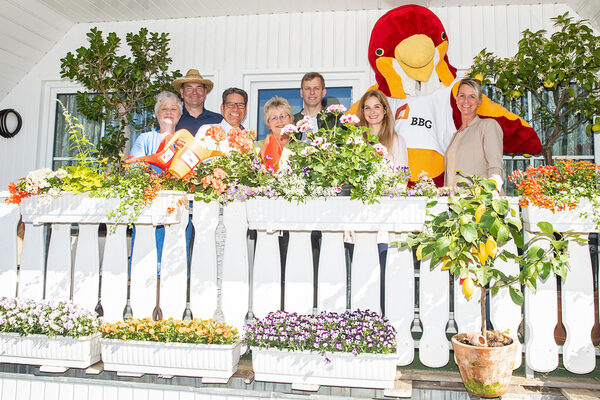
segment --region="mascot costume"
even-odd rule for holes
[[[456,77],[456,69],[447,61],[448,38],[440,19],[428,9],[417,5],[405,5],[389,11],[378,20],[372,31],[368,52],[369,61],[375,73],[377,84],[369,89],[380,89],[388,98],[395,120],[396,131],[403,136],[407,144],[410,170],[414,180],[424,170],[440,187],[444,181],[444,155],[453,135],[461,125],[461,118],[455,99],[459,81]],[[540,153],[542,148],[536,132],[521,118],[483,96],[483,101],[476,113],[482,118],[494,118],[500,125],[504,134],[504,153]],[[355,113],[357,104],[350,111]]]

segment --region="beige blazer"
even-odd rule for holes
[[[466,174],[471,174],[489,178],[493,175],[498,175],[504,180],[503,143],[503,133],[501,127],[494,119],[486,118],[482,119],[476,116],[466,129],[455,133],[445,154],[445,186],[456,186],[457,176],[456,171],[459,170]]]

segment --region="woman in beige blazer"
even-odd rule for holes
[[[498,191],[501,192],[504,178],[503,147],[503,133],[501,127],[494,119],[486,118],[482,119],[478,117],[476,111],[482,100],[482,89],[479,79],[465,78],[460,82],[456,98],[457,106],[461,114],[462,125],[454,135],[445,154],[445,186],[457,186],[457,169],[464,174],[478,175],[496,181]]]

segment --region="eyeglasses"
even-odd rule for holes
[[[246,104],[242,103],[226,102],[224,104],[226,108],[231,109],[237,108],[238,109],[244,109],[246,108]]]
[[[271,122],[283,121],[291,119],[289,118],[291,117],[287,114],[280,114],[282,115],[270,117],[268,120]]]

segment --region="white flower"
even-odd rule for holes
[[[317,146],[321,145],[324,141],[324,138],[320,137],[315,137],[312,143],[313,146]]]
[[[292,133],[296,133],[298,132],[298,128],[293,124],[288,124],[284,126],[281,131],[281,134],[285,134],[285,133],[289,134]]]
[[[354,143],[357,144],[363,144],[364,142],[362,137],[358,136],[354,138]]]
[[[310,116],[305,116],[300,120],[298,121],[296,125],[300,132],[305,132],[312,131],[313,129],[312,120]]]
[[[346,124],[344,123],[355,124],[361,121],[359,119],[356,115],[352,114],[347,114],[349,115],[344,115],[340,118],[340,122]]]
[[[347,145],[349,145],[353,143],[353,138],[351,137],[349,137],[346,142]]]
[[[377,143],[373,145],[374,149],[376,150],[378,154],[384,157],[388,154],[388,152],[385,146],[380,143]]]
[[[327,107],[326,112],[331,113],[338,114],[342,113],[346,111],[346,107],[341,104],[334,104]]]

